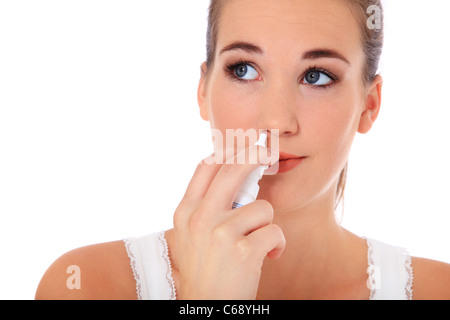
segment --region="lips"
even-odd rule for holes
[[[294,155],[283,152],[280,151],[279,154],[279,159],[280,161],[294,159],[299,159],[303,157],[295,155]]]
[[[277,174],[287,172],[293,169],[299,165],[306,157],[296,156],[298,155],[289,154],[284,152],[280,152],[279,155],[279,159],[278,166],[279,166]]]

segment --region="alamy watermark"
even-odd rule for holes
[[[367,8],[366,13],[370,15],[368,19],[367,20],[367,26],[369,30],[380,30],[381,28],[381,20],[382,12],[380,7],[376,5],[372,5]]]
[[[244,131],[243,129],[226,129],[224,134],[221,130],[212,128],[212,135],[214,150],[214,154],[210,157],[207,158],[201,161],[207,164],[250,164],[273,165],[277,163],[278,159],[275,155],[279,153],[279,129],[266,130],[248,129]],[[266,145],[270,143],[270,149],[266,148],[253,148],[250,146],[255,145],[262,133],[266,133],[267,137]]]
[[[66,282],[66,287],[70,290],[78,289],[79,291],[81,288],[81,270],[79,266],[77,265],[71,265],[66,269],[66,273],[71,274],[67,279]]]

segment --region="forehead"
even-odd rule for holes
[[[281,55],[287,58],[291,54],[297,57],[302,52],[314,48],[329,48],[341,52],[351,59],[355,59],[362,54],[359,26],[352,12],[344,0],[228,0],[222,9],[218,31],[216,55],[221,48],[234,41],[246,41],[254,43],[262,48],[266,54]]]

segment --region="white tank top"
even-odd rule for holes
[[[176,292],[172,274],[171,264],[168,251],[168,247],[164,231],[144,236],[124,239],[125,247],[130,260],[130,264],[136,283],[137,296],[139,300],[176,300]],[[370,291],[370,300],[412,300],[413,271],[411,264],[411,257],[405,249],[389,245],[379,241],[366,238],[368,248],[368,277],[367,284]]]

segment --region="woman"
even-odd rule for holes
[[[275,1],[271,0],[211,0],[207,44],[207,61],[202,64],[198,96],[201,117],[224,135],[227,129],[266,130],[271,133],[268,148],[277,139],[280,153],[272,152],[271,157],[280,159],[278,174],[263,176],[257,201],[232,211],[231,205],[244,179],[261,164],[216,163],[210,159],[200,163],[174,215],[174,229],[144,237],[80,248],[66,254],[53,263],[43,277],[36,294],[37,299],[175,299],[450,299],[450,264],[410,256],[401,249],[355,235],[339,226],[333,213],[343,194],[348,156],[355,133],[368,133],[378,116],[381,100],[382,78],[376,74],[382,46],[382,17],[380,1],[358,0]],[[79,279],[68,277],[68,266],[76,266],[80,272]],[[375,16],[366,13],[371,5]]]

